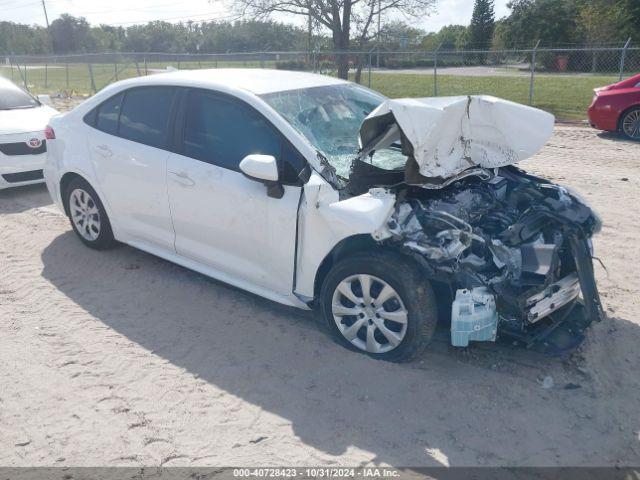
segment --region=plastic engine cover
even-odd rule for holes
[[[452,304],[451,327],[451,342],[453,346],[462,347],[468,346],[469,341],[495,341],[496,337],[498,318],[494,295],[490,293],[486,287],[477,287],[470,290],[466,289],[457,290],[455,299]]]

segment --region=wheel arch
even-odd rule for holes
[[[625,109],[619,114],[617,122],[617,130],[618,132],[622,132],[622,122],[626,114],[633,110],[640,110],[640,102],[631,105]]]
[[[338,242],[328,254],[324,258],[317,269],[314,282],[314,304],[319,299],[322,286],[327,275],[333,266],[342,259],[356,253],[377,252],[393,254],[414,263],[422,268],[421,262],[417,261],[414,257],[403,252],[400,249],[378,243],[370,234],[357,234],[345,238]]]
[[[64,209],[64,213],[68,216],[70,215],[68,203],[66,196],[66,194],[69,184],[75,179],[80,179],[87,182],[91,185],[91,183],[83,176],[75,172],[71,171],[65,173],[61,178],[59,184],[59,188],[60,198],[62,202]]]
[[[95,191],[103,205],[109,217],[112,218],[110,210],[104,197],[100,191],[88,177],[81,172],[75,171],[67,171],[61,176],[59,183],[59,190],[61,202],[64,208],[64,212],[68,217],[69,215],[68,205],[65,193],[70,183],[75,179],[79,179],[87,183]]]

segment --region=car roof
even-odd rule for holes
[[[125,81],[129,86],[140,85],[164,85],[168,84],[199,87],[223,87],[227,89],[239,89],[258,95],[289,90],[350,83],[333,77],[303,72],[265,69],[204,69],[202,70],[182,70],[156,74],[143,77],[139,77]]]

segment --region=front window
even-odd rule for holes
[[[0,110],[7,110],[31,108],[39,106],[40,102],[28,93],[13,85],[9,85],[7,86],[0,86]]]
[[[365,117],[386,99],[382,95],[354,84],[342,84],[301,89],[264,94],[260,97],[273,108],[326,157],[330,164],[335,168],[338,175],[348,178],[351,162],[359,149],[358,140],[360,126]],[[389,150],[375,157],[379,167],[392,169],[404,166],[406,159],[398,150]]]

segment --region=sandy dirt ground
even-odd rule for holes
[[[100,253],[83,247],[41,186],[0,192],[0,466],[184,465],[372,465],[413,466],[466,465],[548,466],[553,465],[640,465],[640,241],[640,146],[585,128],[560,126],[544,150],[523,166],[579,190],[604,217],[604,229],[595,241],[596,253],[607,268],[596,267],[608,319],[594,326],[580,350],[568,358],[549,358],[492,344],[481,344],[459,351],[440,340],[416,363],[399,365],[376,361],[334,345],[314,323],[315,314],[282,307],[128,247]],[[542,388],[542,378],[552,376],[553,388]]]

